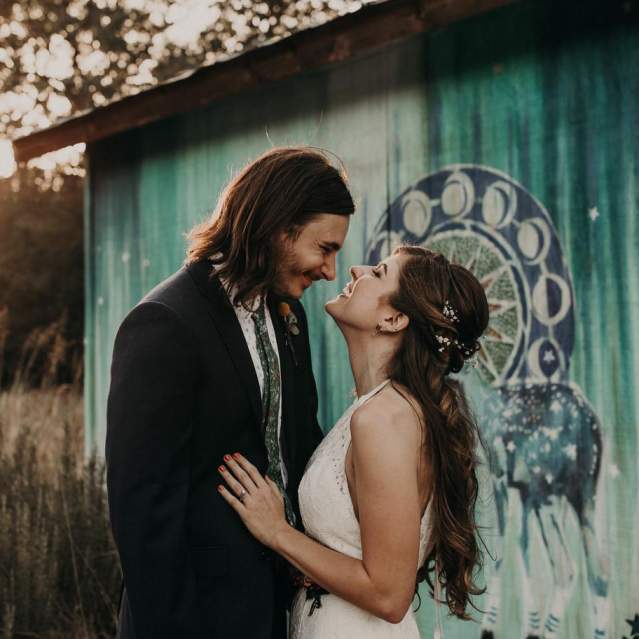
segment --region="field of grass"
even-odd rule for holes
[[[53,329],[35,336],[26,349],[22,366],[9,387],[0,390],[0,634],[1,638],[94,639],[114,636],[120,581],[120,571],[109,527],[103,462],[95,458],[85,459],[83,451],[83,423],[81,370],[72,384],[58,385],[53,382],[56,368],[64,357],[64,345]],[[36,363],[41,373],[34,386],[33,367]]]

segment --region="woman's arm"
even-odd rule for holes
[[[263,479],[252,465],[240,456],[224,458],[229,469],[222,472],[231,490],[221,490],[222,494],[238,513],[256,538],[280,554],[312,580],[330,592],[392,623],[402,620],[413,598],[418,559],[421,510],[417,476],[420,440],[419,424],[413,411],[403,400],[381,393],[357,411],[351,418],[352,452],[356,480],[354,497],[358,507],[361,531],[363,556],[361,560],[341,554],[318,543],[288,525],[285,520],[279,492],[274,483]],[[236,497],[243,489],[248,493],[241,503]]]

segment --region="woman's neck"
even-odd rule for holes
[[[347,343],[350,363],[358,397],[365,395],[375,388],[388,378],[387,365],[396,347],[395,338],[382,335],[371,336],[357,332],[351,332],[347,330],[342,330]]]

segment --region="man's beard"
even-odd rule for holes
[[[293,278],[301,276],[304,273],[297,267],[297,263],[292,255],[291,246],[286,242],[282,242],[275,245],[272,258],[276,265],[276,272],[273,281],[272,287],[274,292],[279,295],[291,297],[288,286]]]

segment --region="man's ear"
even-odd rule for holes
[[[405,314],[399,311],[393,311],[392,315],[388,315],[381,323],[382,331],[388,333],[399,333],[407,328],[410,320]]]

